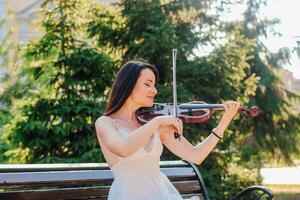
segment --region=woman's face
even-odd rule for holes
[[[153,105],[154,97],[155,97],[157,93],[157,89],[155,87],[155,77],[154,73],[149,69],[147,68],[142,70],[134,88],[130,96],[133,101],[138,104],[142,107],[152,107]]]

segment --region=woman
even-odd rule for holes
[[[224,104],[225,112],[219,124],[203,142],[194,146],[190,143],[182,136],[183,126],[182,121],[172,116],[160,116],[141,126],[137,121],[135,113],[139,109],[143,107],[152,107],[154,98],[157,93],[156,85],[158,77],[158,70],[152,65],[143,61],[130,61],[120,68],[110,94],[109,101],[103,116],[99,117],[96,121],[95,125],[98,140],[105,158],[113,173],[114,177],[114,181],[110,189],[108,200],[182,200],[182,197],[176,189],[164,174],[160,172],[159,162],[161,154],[163,150],[163,145],[176,155],[183,159],[199,164],[204,160],[223,136],[225,130],[236,113],[240,105],[239,103],[231,101]],[[179,141],[174,138],[174,132],[180,133],[181,138]]]

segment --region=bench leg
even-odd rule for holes
[[[252,186],[248,187],[234,196],[228,199],[231,200],[272,200],[273,198],[273,193],[269,188],[261,186]]]

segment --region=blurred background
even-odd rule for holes
[[[300,18],[300,2],[293,0],[206,0],[199,1],[189,0],[76,0],[21,0],[0,0],[0,163],[60,163],[105,162],[93,130],[93,123],[102,113],[106,104],[111,85],[118,69],[123,63],[131,59],[142,58],[147,60],[159,69],[160,77],[156,102],[172,102],[172,88],[171,49],[178,48],[178,102],[203,101],[209,103],[220,103],[231,99],[236,100],[247,106],[257,105],[261,110],[261,114],[256,118],[251,119],[239,114],[226,132],[226,137],[218,145],[214,151],[199,167],[207,184],[211,197],[223,199],[251,184],[262,184],[271,187],[274,191],[278,200],[300,200],[300,31],[298,19]],[[217,124],[223,114],[215,112],[211,120],[203,124],[185,124],[185,136],[191,143],[196,144],[204,139]],[[161,160],[179,159],[165,149]]]

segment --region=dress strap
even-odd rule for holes
[[[123,136],[127,135],[127,131],[123,129],[120,125],[118,121],[112,118],[111,118],[117,129],[118,134],[122,137],[125,137]]]
[[[120,126],[118,122],[114,119],[110,117],[109,117],[113,122],[117,128],[118,129],[120,129]]]

